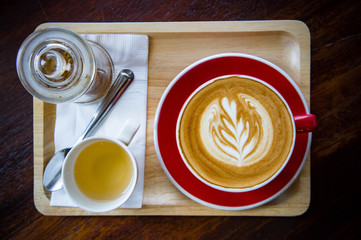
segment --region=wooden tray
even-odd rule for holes
[[[299,177],[287,191],[270,203],[253,209],[240,211],[223,211],[204,206],[188,198],[175,187],[167,177],[158,161],[154,146],[153,135],[154,116],[159,101],[166,87],[178,73],[193,62],[210,55],[227,52],[236,52],[256,55],[272,62],[287,72],[296,82],[300,87],[308,103],[310,99],[310,34],[306,25],[299,21],[243,21],[221,22],[187,22],[147,23],[48,23],[38,26],[39,29],[48,26],[62,26],[81,33],[132,33],[147,34],[149,38],[149,70],[147,120],[147,129],[143,207],[139,209],[119,209],[98,215],[230,215],[277,216],[294,216],[302,214],[308,209],[310,201],[310,156]],[[34,202],[38,211],[45,215],[96,215],[77,208],[63,207],[53,207],[49,205],[50,193],[43,188],[42,179],[44,168],[54,152],[53,137],[56,111],[56,106],[46,103],[34,98]]]

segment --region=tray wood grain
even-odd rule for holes
[[[238,211],[223,211],[204,206],[190,199],[183,194],[173,185],[164,172],[157,158],[154,146],[153,135],[154,116],[159,101],[166,87],[179,72],[192,63],[204,57],[215,54],[227,52],[236,52],[256,55],[272,62],[280,67],[290,75],[299,86],[310,105],[310,34],[306,25],[300,21],[286,20],[278,21],[241,21],[219,22],[166,22],[138,23],[47,23],[40,25],[37,30],[48,26],[63,26],[83,34],[90,33],[118,33],[145,34],[149,36],[149,61],[147,115],[147,127],[143,207],[139,209],[119,209],[99,214],[89,213],[78,208],[49,206],[50,193],[43,188],[42,179],[44,168],[54,152],[54,145],[53,138],[56,113],[56,105],[45,103],[35,98],[33,102],[34,110],[34,203],[39,212],[45,215],[194,215],[255,216],[294,216],[302,214],[308,209],[310,202],[310,156],[309,156],[299,177],[286,192],[267,204],[253,209]]]

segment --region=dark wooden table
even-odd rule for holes
[[[199,0],[159,1],[99,1],[91,0],[51,1],[3,0],[0,4],[1,33],[0,38],[0,136],[1,140],[0,157],[0,239],[66,239],[70,238],[99,239],[232,239],[361,239],[361,153],[361,36],[361,1],[354,0],[316,1],[273,1],[269,0],[259,1],[203,1]],[[274,20],[275,19],[295,19],[303,21],[308,25],[311,33],[311,111],[318,116],[319,128],[314,132],[311,155],[311,204],[307,212],[301,216],[295,217],[186,217],[168,216],[86,217],[47,217],[40,214],[35,208],[33,198],[33,123],[32,96],[25,91],[17,77],[15,63],[17,51],[23,40],[40,24],[46,22],[138,22],[163,21]]]

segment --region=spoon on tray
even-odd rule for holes
[[[132,81],[134,79],[134,75],[132,71],[127,69],[123,69],[118,75],[107,94],[105,96],[93,117],[83,133],[77,141],[76,143],[80,142],[87,137],[90,136],[109,111],[117,101]],[[62,166],[65,159],[68,153],[71,149],[71,147],[60,150],[56,153],[50,160],[45,169],[43,177],[43,184],[46,189],[50,191],[56,191],[61,189],[63,185],[61,178],[62,170]]]

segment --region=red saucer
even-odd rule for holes
[[[183,161],[177,146],[176,131],[178,115],[187,99],[199,86],[212,79],[227,75],[246,75],[260,79],[266,82],[275,88],[283,97],[287,102],[293,114],[294,115],[305,114],[309,114],[308,106],[300,90],[296,84],[285,72],[275,65],[263,59],[254,56],[243,54],[228,53],[226,54],[219,54],[202,59],[194,63],[178,74],[165,91],[158,106],[155,119],[154,132],[154,139],[156,151],[160,162],[164,170],[170,179],[180,191],[192,199],[204,205],[220,209],[229,210],[239,210],[252,208],[263,204],[273,199],[278,196],[288,188],[298,176],[306,160],[310,147],[312,137],[311,133],[297,133],[295,143],[294,150],[288,162],[280,174],[269,183],[257,189],[244,192],[228,192],[212,188],[201,181],[191,173]]]

